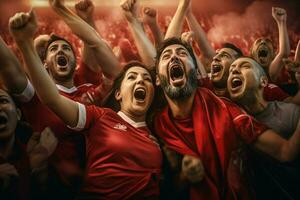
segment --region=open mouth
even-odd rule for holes
[[[258,57],[260,58],[264,58],[268,56],[268,51],[264,49],[260,50],[258,52]]]
[[[173,81],[177,80],[181,80],[183,78],[184,74],[184,72],[181,66],[177,65],[175,65],[171,67],[170,72],[170,76]]]
[[[146,90],[143,88],[139,88],[134,91],[134,96],[136,100],[140,101],[144,101],[146,97]]]
[[[221,65],[213,65],[212,70],[212,74],[214,74],[220,72],[222,69]]]
[[[63,67],[67,65],[68,61],[67,63],[67,60],[65,56],[59,56],[57,60],[57,63],[58,65]]]
[[[8,121],[7,117],[2,115],[0,115],[0,130],[4,129],[5,128]]]
[[[231,82],[231,85],[233,89],[240,87],[242,84],[242,80],[239,78],[233,78]]]

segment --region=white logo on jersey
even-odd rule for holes
[[[116,129],[123,130],[121,131],[126,131],[127,129],[127,127],[125,125],[118,123],[113,127]]]

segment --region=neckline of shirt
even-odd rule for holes
[[[77,91],[77,87],[74,86],[70,88],[68,88],[58,84],[56,84],[57,88],[61,91],[69,94],[74,92]]]
[[[136,128],[144,127],[148,126],[147,125],[145,121],[141,122],[136,122],[134,121],[130,118],[124,113],[121,111],[120,110],[117,114],[125,121],[131,125]]]

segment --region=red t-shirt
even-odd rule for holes
[[[89,68],[85,63],[81,61],[78,67],[75,72],[74,77],[74,85],[76,86],[80,86],[84,84],[89,83],[95,85],[101,85],[103,81],[103,79],[102,75],[103,75],[102,71],[96,73]]]
[[[30,101],[22,104],[22,109],[24,117],[27,122],[31,124],[33,131],[40,132],[46,127],[50,127],[54,133],[58,140],[58,144],[56,149],[49,161],[51,166],[53,166],[63,183],[67,185],[71,185],[70,180],[75,180],[74,177],[78,177],[78,181],[82,175],[82,169],[85,161],[84,154],[84,137],[79,134],[74,134],[74,131],[68,128],[62,120],[51,111],[48,107],[41,103],[36,94],[34,94]],[[95,86],[86,84],[79,87],[74,87],[70,89],[66,88],[62,86],[58,85],[57,86],[61,95],[65,96],[75,101],[85,102],[83,98],[87,93],[94,90]],[[30,86],[25,89],[30,90]]]
[[[123,114],[118,114],[111,110],[94,106],[83,107],[81,103],[82,112],[79,112],[79,120],[81,124],[77,128],[84,127],[86,139],[87,167],[86,175],[82,191],[84,197],[99,199],[141,199],[159,196],[159,183],[162,159],[161,152],[156,140],[151,134],[145,123],[135,123]]]
[[[264,89],[263,95],[266,101],[283,101],[290,96],[281,89],[281,88],[274,84],[268,84]]]
[[[189,127],[190,130],[193,129],[195,140],[191,145],[191,141],[187,136],[191,134],[187,127],[183,127],[178,121],[172,119],[171,113],[168,106],[155,118],[155,129],[159,136],[164,140],[167,147],[183,155],[187,154],[199,157],[202,161],[206,170],[204,179],[201,184],[192,186],[190,193],[191,199],[249,199],[249,192],[245,182],[242,167],[245,167],[244,162],[245,156],[242,150],[245,143],[250,144],[254,142],[261,133],[265,131],[267,127],[257,121],[252,117],[246,114],[243,110],[227,99],[219,98],[211,92],[205,88],[198,88],[195,96],[191,119],[194,123],[188,123],[193,127]]]

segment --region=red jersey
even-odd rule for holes
[[[87,161],[87,170],[85,180],[83,186],[83,198],[96,199],[136,199],[153,198],[158,199],[159,193],[159,183],[162,159],[161,151],[157,142],[148,129],[145,122],[141,122],[137,123],[133,121],[121,112],[117,113],[109,109],[101,108],[94,106],[89,106],[85,107],[79,103],[79,122],[76,130],[85,129]]]
[[[84,155],[84,137],[79,134],[73,134],[74,131],[68,128],[63,121],[52,112],[48,107],[41,103],[34,91],[29,81],[28,85],[23,93],[27,95],[27,97],[20,98],[29,100],[27,103],[23,103],[22,107],[23,115],[27,122],[31,124],[33,131],[40,132],[47,126],[51,128],[58,140],[58,144],[56,149],[50,159],[49,164],[54,167],[55,171],[59,175],[59,179],[63,181],[65,185],[71,185],[70,180],[76,177],[81,177],[82,175],[83,164],[85,160]],[[69,89],[62,86],[57,84],[57,86],[61,95],[65,96],[75,101],[86,102],[84,98],[89,92],[94,90],[95,86],[88,84],[86,84],[79,87],[74,87]]]
[[[103,81],[103,79],[102,75],[103,75],[102,71],[98,72],[97,73],[91,70],[85,63],[81,61],[78,67],[75,72],[74,77],[74,85],[76,86],[80,86],[84,84],[89,83],[95,85],[101,85]]]
[[[283,101],[290,96],[281,89],[281,88],[274,84],[266,84],[268,85],[264,88],[263,95],[265,100],[270,101]]]
[[[172,117],[169,107],[166,107],[155,119],[155,129],[159,136],[164,140],[167,147],[183,155],[187,154],[199,157],[202,161],[206,171],[204,179],[200,184],[192,185],[190,189],[190,195],[191,199],[250,199],[250,195],[248,186],[245,180],[245,155],[243,149],[245,143],[250,144],[254,142],[260,134],[264,132],[267,128],[252,117],[247,114],[236,105],[227,99],[219,98],[206,88],[198,88],[195,97],[191,117],[180,122]]]

